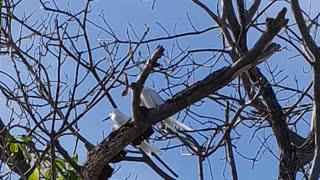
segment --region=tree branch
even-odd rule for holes
[[[316,43],[312,38],[309,31],[303,18],[302,11],[297,0],[292,0],[291,5],[293,13],[303,40],[306,46],[306,48],[314,63],[313,64],[313,75],[314,81],[313,88],[314,92],[313,107],[311,133],[312,135],[314,131],[315,141],[315,151],[313,159],[313,163],[311,168],[310,179],[318,179],[320,172],[320,139],[320,92],[319,94],[320,86],[320,51]],[[308,136],[311,137],[313,136]]]
[[[261,54],[265,50],[272,49],[279,50],[280,46],[276,44],[269,45],[272,40],[281,29],[286,26],[288,21],[285,17],[286,9],[283,9],[278,15],[276,19],[268,27],[266,31],[262,35],[253,48],[235,63],[229,66],[220,69],[210,74],[205,78],[179,93],[172,98],[168,100],[163,104],[154,108],[150,109],[147,115],[145,123],[140,126],[122,126],[119,130],[112,133],[107,138],[97,145],[95,149],[89,153],[82,169],[82,178],[86,180],[97,180],[104,166],[126,146],[148,128],[162,120],[171,116],[198,101],[220,89],[236,78],[248,67],[253,67],[257,64],[264,62],[262,61],[258,61]]]
[[[156,65],[158,59],[160,59],[163,54],[164,50],[165,49],[161,46],[158,46],[150,58],[147,62],[145,66],[139,75],[137,79],[136,83],[132,83],[131,87],[132,91],[132,101],[131,105],[133,116],[134,122],[137,123],[141,123],[140,120],[142,120],[141,116],[140,105],[140,96],[143,86],[149,75],[153,69]]]
[[[233,33],[235,41],[237,41],[238,36],[239,38],[240,30],[240,26],[238,21],[236,17],[232,2],[233,1],[227,0],[223,0],[223,14],[225,14],[226,18],[231,30]]]
[[[306,23],[303,17],[301,8],[300,8],[298,0],[292,0],[291,3],[292,10],[296,21],[300,32],[307,47],[313,55],[314,56],[313,58],[319,57],[320,55],[320,51],[318,48],[318,47],[312,38],[308,29],[305,23]]]

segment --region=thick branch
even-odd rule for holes
[[[315,151],[313,160],[313,164],[311,170],[310,179],[318,179],[320,172],[320,63],[319,58],[314,64],[314,91],[313,108],[312,123],[313,129],[315,136]]]
[[[244,0],[237,0],[237,5],[239,18],[240,20],[240,24],[244,24],[246,13],[245,5],[244,4]]]
[[[265,33],[261,37],[253,48],[235,63],[230,66],[221,68],[195,84],[179,93],[165,103],[150,110],[146,118],[145,123],[140,126],[124,126],[117,131],[110,134],[109,137],[102,141],[93,151],[89,152],[88,157],[82,169],[82,178],[88,180],[97,180],[104,166],[126,146],[149,127],[164,119],[169,117],[220,89],[225,86],[240,75],[247,67],[251,67],[264,61],[258,61],[261,54],[265,49],[268,50],[272,49],[279,50],[280,46],[275,44],[268,45],[280,30],[287,24],[288,20],[284,18],[286,11],[284,8],[279,14],[272,24],[268,27]]]
[[[149,75],[153,69],[156,65],[157,64],[157,60],[163,55],[164,49],[162,46],[158,46],[155,51],[147,62],[147,63],[142,71],[139,75],[137,81],[131,85],[132,91],[132,102],[131,109],[132,107],[133,118],[136,123],[141,123],[141,119],[140,102],[140,95],[144,84]]]
[[[282,108],[278,102],[275,94],[271,86],[267,80],[261,73],[261,72],[256,70],[254,73],[259,77],[261,77],[261,86],[263,87],[262,96],[266,102],[271,122],[272,129],[276,137],[277,142],[279,146],[280,152],[280,162],[279,179],[294,179],[296,171],[296,164],[295,166],[296,159],[293,147],[291,144],[288,128],[286,122],[286,118],[283,113]]]
[[[224,13],[226,17],[229,25],[234,35],[234,38],[236,41],[240,33],[240,26],[238,21],[236,17],[232,2],[233,1],[227,0],[223,0],[223,15]]]
[[[261,0],[255,0],[254,2],[248,11],[246,18],[245,25],[244,23],[245,27],[249,24],[252,19],[254,15],[257,11],[261,3]]]
[[[311,133],[312,135],[314,130],[315,142],[315,151],[313,159],[313,163],[311,168],[310,179],[319,179],[320,169],[320,114],[320,60],[320,51],[316,43],[312,38],[309,31],[303,18],[302,11],[297,0],[292,0],[291,2],[292,8],[294,15],[296,21],[304,42],[307,50],[311,53],[311,57],[314,62],[313,64],[314,76],[313,75],[314,81],[313,87],[314,89],[313,109],[312,122],[312,131]]]
[[[303,17],[301,8],[300,8],[298,0],[292,0],[291,3],[292,10],[296,21],[301,34],[305,43],[307,47],[311,52],[313,54],[314,58],[319,58],[320,54],[320,49],[319,51],[318,47],[312,38],[306,25],[306,23]]]

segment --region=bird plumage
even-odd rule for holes
[[[159,94],[153,89],[148,87],[144,87],[141,92],[141,97],[140,95],[141,101],[141,105],[146,107],[149,108],[153,108],[164,103],[165,102]],[[166,126],[174,132],[177,133],[179,132],[176,130],[184,131],[192,131],[194,130],[190,127],[186,125],[171,117],[168,118],[164,120],[163,121]]]
[[[129,121],[130,121],[130,117],[121,112],[119,109],[115,109],[109,114],[111,121],[112,119],[113,125],[112,130],[114,131],[118,129],[124,125]],[[151,145],[146,141],[144,141],[146,140],[142,141],[140,145],[138,145],[138,149],[139,148],[144,152],[150,157],[152,157],[152,153],[158,154],[157,155],[161,153],[162,151],[156,148]]]

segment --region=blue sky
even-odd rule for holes
[[[114,1],[106,6],[105,15],[108,21],[121,38],[121,33],[125,39],[127,27],[130,23],[140,35],[145,28],[145,24],[150,27],[150,33],[147,37],[149,38],[162,36],[166,36],[165,32],[156,24],[159,23],[171,34],[193,31],[187,18],[188,14],[194,26],[199,30],[213,25],[213,21],[200,9],[190,1],[165,1],[157,1],[154,11],[151,8],[152,1]],[[255,179],[259,176],[259,179],[277,179],[278,163],[277,159],[270,152],[266,151],[260,161],[254,163],[254,169],[252,169],[253,165],[252,161],[244,159],[238,155],[236,159],[239,176],[240,179]],[[164,153],[161,157],[180,175],[178,179],[197,179],[196,157],[182,156],[179,151],[170,152]],[[221,45],[218,39],[219,31],[213,31],[200,36],[196,36],[186,39],[179,39],[179,41],[184,47],[195,48],[201,48],[208,47],[213,48]],[[237,144],[237,150],[246,156],[252,158],[256,156],[257,150],[262,144],[255,138],[251,139],[253,132],[248,133],[248,129],[241,126],[236,129],[241,135],[241,139]],[[211,156],[210,161],[212,165],[212,170],[214,175],[214,179],[230,179],[229,168],[223,159],[224,154],[222,150]],[[120,169],[119,173],[114,175],[113,178],[123,177],[127,174],[132,173],[129,169],[135,169],[138,175],[138,179],[161,179],[156,177],[147,167],[140,171],[140,165],[132,163],[127,163],[128,169],[124,168]],[[288,60],[284,59],[289,55],[282,55],[277,53],[269,62],[271,67],[280,66],[279,69],[289,66]],[[160,81],[158,76],[155,75],[150,78],[147,83],[155,86],[158,91],[167,86]],[[302,72],[301,66],[290,65],[290,69],[286,69],[286,74],[295,73],[299,76],[304,76],[308,79],[308,75]],[[277,146],[273,137],[268,140],[270,148],[277,154]],[[274,16],[283,6],[278,5],[275,9],[266,12],[265,16]],[[130,111],[127,99],[123,101],[127,102],[120,108],[129,114]],[[260,138],[271,134],[270,130],[263,130],[258,133]],[[249,43],[256,40],[259,34],[253,32],[249,37]],[[206,160],[205,165],[205,171],[206,179],[210,179],[208,162]],[[173,42],[158,42],[153,45],[163,44],[171,47]],[[199,111],[206,112],[211,107],[206,106],[199,108]],[[215,8],[215,2],[209,1],[205,1],[213,8]],[[302,60],[297,58],[291,64],[300,64]],[[98,0],[97,6],[102,7],[103,2]],[[222,172],[226,167],[226,172],[225,177]],[[292,76],[287,84],[292,83]],[[268,2],[264,2],[264,7]],[[284,5],[283,2],[278,4]]]
[[[106,20],[119,39],[123,40],[127,40],[127,32],[129,32],[131,38],[135,38],[130,27],[131,25],[138,35],[141,37],[147,25],[151,29],[146,38],[147,39],[166,36],[166,33],[159,25],[163,26],[171,35],[181,33],[193,31],[192,27],[187,16],[189,16],[193,26],[198,30],[202,30],[215,24],[202,10],[190,1],[181,1],[160,0],[156,1],[155,8],[152,10],[152,1],[144,0],[95,0],[92,4],[91,8],[92,12],[89,19],[94,20],[99,23],[104,24],[97,16],[103,14]],[[94,144],[99,142],[110,133],[111,127],[111,123],[107,121],[102,122],[108,115],[112,108],[106,101],[102,101],[98,106],[89,113],[79,122],[80,132]],[[277,159],[270,152],[265,151],[260,161],[254,163],[254,170],[253,167],[253,161],[248,160],[235,153],[238,171],[239,179],[272,179],[277,179],[278,163]],[[294,56],[291,51],[283,50],[282,52],[275,55],[268,61],[268,65],[273,68],[284,69],[284,73],[280,75],[284,77],[288,75],[288,79],[284,84],[294,86],[294,75],[307,81],[302,81],[300,85],[303,87],[309,83],[310,75],[304,72],[310,68],[301,58],[288,59],[289,56]],[[174,53],[179,52],[174,44],[178,42],[181,47],[186,49],[207,48],[221,48],[221,41],[218,30],[214,30],[199,36],[195,36],[174,40],[149,43],[151,51],[159,44],[163,45],[168,52],[173,48]],[[161,157],[173,170],[179,174],[179,179],[197,179],[197,158],[190,156],[181,156],[181,149],[175,149],[163,153]],[[153,180],[161,179],[146,165],[141,163],[124,162],[115,165],[115,169],[119,168],[118,172],[111,178],[112,180],[123,179],[129,175],[132,180],[136,175],[139,180],[155,179]],[[261,144],[257,138],[251,139],[254,132],[241,125],[237,129],[237,133],[233,135],[242,137],[236,142],[237,150],[243,155],[250,158],[255,157]],[[230,179],[229,170],[229,166],[225,164],[224,155],[224,150],[222,149],[210,157],[210,161],[214,179]],[[111,92],[121,110],[130,116],[130,94],[122,98],[120,88],[111,91]],[[167,86],[161,74],[152,74],[148,80],[146,85],[154,87],[158,92]],[[203,105],[198,111],[205,114],[215,114],[222,119],[224,115],[218,106]],[[93,45],[98,44],[101,39],[110,39],[111,37],[94,29],[90,29],[91,41]],[[41,15],[42,12],[35,0],[29,1],[22,6],[21,13],[25,12],[29,13],[35,10]],[[279,2],[275,9],[270,10],[265,13],[265,17],[270,16],[274,16],[286,4]],[[84,6],[84,1],[79,1],[76,3],[69,2],[71,8],[74,12],[80,9]],[[205,69],[197,71],[195,78],[198,79],[215,70],[216,69]],[[74,145],[70,138],[65,138],[62,143],[71,152]],[[249,44],[253,44],[261,33],[253,32],[248,36]],[[264,129],[257,132],[261,139],[273,133],[269,129]],[[277,146],[273,137],[268,139],[268,144],[273,151],[277,154]],[[204,163],[205,179],[210,179],[210,172],[207,159]],[[78,151],[80,159],[83,161],[86,156],[86,152],[83,147],[79,147]],[[216,6],[216,1],[211,1],[207,0],[205,1],[213,10]],[[1,69],[10,67],[10,63],[5,62],[1,62]],[[206,58],[211,56],[207,54],[202,55],[196,55],[195,58]],[[143,55],[148,55],[145,45],[141,49]],[[103,52],[96,52],[97,58],[104,57]],[[165,98],[170,97],[162,91],[161,95]],[[267,68],[267,64],[261,64],[261,69]],[[319,8],[312,8],[312,12],[318,12]],[[126,50],[126,45],[120,48],[124,53]],[[174,88],[175,93],[182,89]],[[279,43],[284,43],[282,40],[276,39]],[[132,83],[135,79],[134,77],[129,79]],[[266,6],[267,2],[264,2],[262,6]],[[286,96],[279,93],[279,97]],[[2,103],[5,103],[4,99],[0,99]],[[7,110],[2,113],[8,115]],[[226,174],[222,174],[226,167]],[[227,90],[223,93],[232,93]],[[308,3],[302,5],[308,7]],[[226,65],[223,61],[220,65]],[[312,5],[316,6],[315,0]],[[87,89],[83,89],[84,94]],[[187,119],[187,122],[193,122]],[[86,85],[90,85],[89,81]],[[262,155],[261,152],[258,157]]]

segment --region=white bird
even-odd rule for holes
[[[164,101],[158,93],[153,89],[145,86],[142,90],[141,93],[140,97],[141,99],[141,105],[146,107],[147,108],[152,108],[156,106],[160,105],[164,103]],[[163,121],[166,126],[173,131],[173,132],[178,133],[178,130],[183,131],[192,131],[194,130],[190,127],[182,123],[171,117],[168,118],[164,120]]]
[[[123,113],[118,109],[114,109],[109,115],[113,123],[113,125],[112,130],[114,131],[118,129],[124,125],[129,121],[130,121],[130,117],[129,117]],[[157,155],[159,155],[162,151],[156,148],[151,145],[146,141],[144,141],[146,140],[142,141],[140,145],[138,145],[139,148],[151,158],[152,157],[152,153],[154,153]]]

